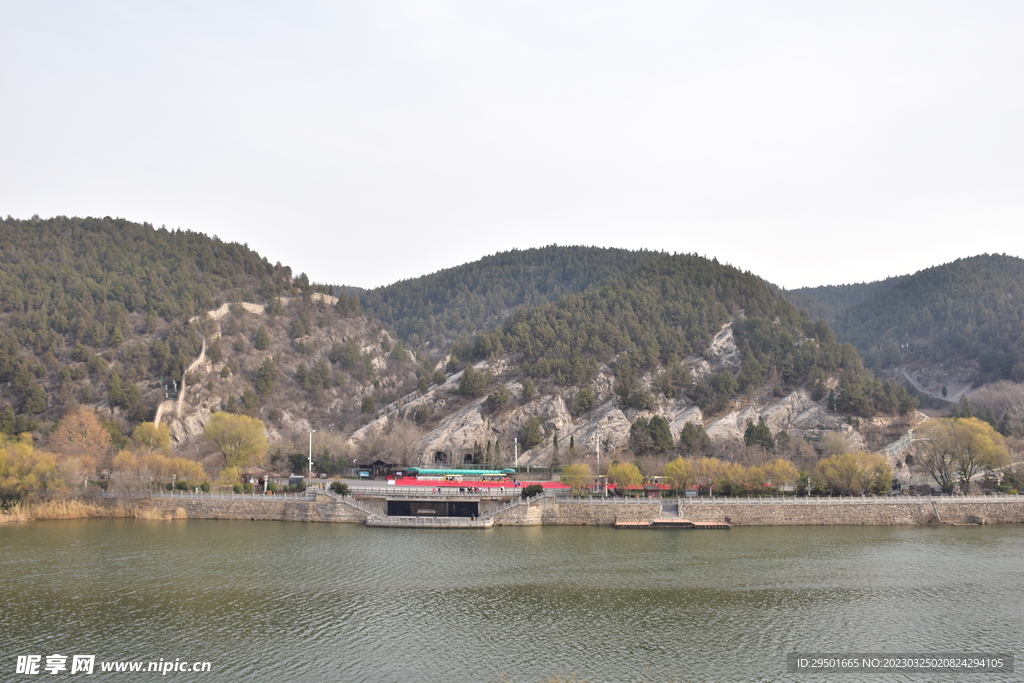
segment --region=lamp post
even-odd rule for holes
[[[309,430],[309,483],[312,484],[312,435],[317,430]]]

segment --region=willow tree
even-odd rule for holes
[[[217,446],[225,456],[228,467],[237,467],[242,468],[262,464],[269,446],[264,425],[262,421],[248,416],[219,412],[213,414],[204,429],[203,437]]]
[[[869,492],[876,493],[883,493],[889,490],[892,484],[892,468],[887,458],[881,454],[865,452],[856,452],[835,455],[818,462],[814,475],[816,485],[822,488],[826,488],[841,495],[862,495]]]
[[[796,483],[800,475],[796,467],[791,461],[778,458],[764,465],[763,469],[767,483],[777,489],[783,489]]]
[[[571,487],[574,492],[579,492],[587,488],[593,481],[593,477],[590,466],[585,463],[567,465],[562,469],[561,482]]]
[[[695,475],[689,461],[682,458],[677,458],[665,466],[665,475],[672,488],[677,491],[689,489],[695,482]]]
[[[962,492],[967,492],[972,478],[982,471],[1004,466],[1010,463],[1010,456],[1003,437],[994,430],[990,424],[976,418],[940,418],[927,421],[915,430],[915,439],[920,441],[920,464],[946,493],[951,492],[955,482],[959,483]]]
[[[0,503],[7,503],[28,497],[37,493],[65,489],[65,484],[59,473],[56,456],[50,453],[42,452],[35,449],[30,434],[26,434],[16,439],[0,435]]]
[[[170,431],[167,424],[156,424],[152,422],[143,422],[136,426],[132,433],[130,442],[132,450],[139,453],[158,452],[164,455],[170,455],[172,447]]]
[[[619,490],[631,488],[637,488],[643,484],[643,475],[638,467],[635,463],[627,463],[613,462],[608,469],[607,475],[609,480],[615,484]]]

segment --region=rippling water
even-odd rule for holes
[[[213,662],[211,674],[100,674],[96,679],[238,681],[499,682],[539,681],[559,674],[598,681],[821,681],[828,677],[786,673],[787,652],[1006,652],[1024,656],[1024,527],[940,527],[739,528],[728,531],[636,530],[572,527],[497,528],[490,530],[402,530],[341,524],[205,521],[160,522],[91,520],[0,526],[0,680],[12,680],[19,654],[96,654],[98,661],[180,659]],[[843,674],[842,682],[954,680],[952,675]],[[1024,680],[1024,659],[1013,674],[974,674],[986,682]]]

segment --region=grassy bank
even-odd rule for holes
[[[0,524],[36,521],[99,518],[157,519],[182,519],[187,517],[185,510],[179,507],[172,511],[160,510],[135,504],[126,504],[122,501],[100,502],[71,498],[62,498],[43,501],[19,502],[0,513]]]

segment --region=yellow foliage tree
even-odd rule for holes
[[[593,477],[590,466],[586,463],[570,464],[562,469],[561,482],[571,487],[574,492],[579,492],[587,488],[593,481]]]
[[[158,425],[152,422],[144,422],[135,427],[131,437],[131,446],[132,450],[139,453],[156,452],[166,455],[171,455],[171,437],[169,427],[165,424]]]
[[[643,475],[635,463],[628,463],[614,462],[609,466],[607,474],[609,481],[614,482],[619,489],[636,488],[642,485],[643,481]]]
[[[958,479],[961,491],[967,493],[971,478],[983,470],[1009,465],[1010,457],[1004,438],[992,428],[990,424],[976,418],[940,418],[927,421],[915,430],[915,440],[919,440],[920,465],[931,475],[945,492],[951,492]]]
[[[862,495],[869,492],[884,493],[891,488],[893,472],[887,457],[880,454],[861,451],[834,455],[818,462],[814,474],[815,484],[822,488],[827,488],[840,495]]]
[[[201,463],[179,457],[169,457],[154,452],[140,457],[140,460],[144,468],[155,473],[156,477],[163,479],[171,478],[182,479],[190,481],[198,481],[206,478],[205,471]]]
[[[219,412],[213,414],[204,429],[204,438],[214,443],[225,456],[228,466],[242,468],[262,464],[269,446],[266,435],[265,426],[260,420],[243,415]]]
[[[722,461],[716,458],[698,458],[693,460],[691,466],[694,478],[694,482],[700,487],[706,489],[711,495],[720,476],[723,464]]]
[[[220,477],[222,480],[230,484],[241,483],[242,474],[240,469],[236,467],[226,467],[221,470]]]
[[[7,501],[19,500],[37,493],[47,491],[51,492],[64,490],[66,486],[58,471],[56,458],[53,454],[37,451],[32,443],[31,435],[14,440],[0,437],[0,500]]]
[[[665,465],[665,475],[670,485],[677,491],[688,489],[695,483],[695,475],[691,466],[690,461],[680,457]]]
[[[122,450],[112,460],[115,480],[124,488],[130,489],[143,482],[148,486],[153,480],[174,478],[194,482],[205,480],[207,475],[201,463],[181,457],[172,457],[154,452],[139,456],[127,450]]]
[[[791,461],[780,458],[778,458],[764,465],[763,469],[766,482],[773,488],[780,489],[794,485],[799,477],[799,471]]]

